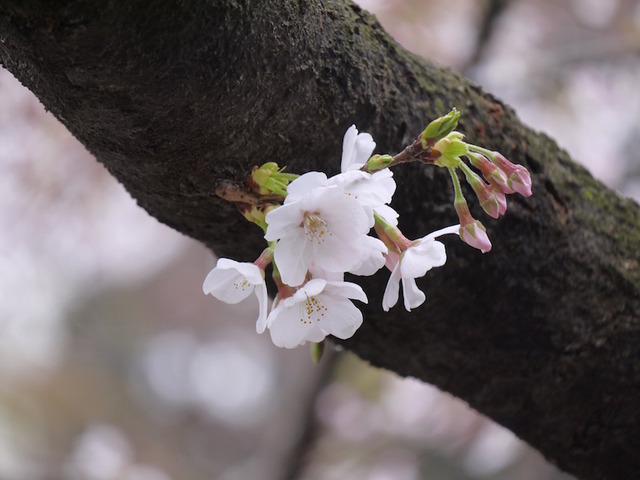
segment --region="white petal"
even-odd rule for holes
[[[267,241],[271,241],[279,239],[289,234],[299,227],[304,218],[304,213],[298,204],[294,203],[288,205],[284,205],[268,212],[265,218],[267,225],[267,230],[264,237]]]
[[[327,309],[327,313],[320,322],[320,326],[324,331],[341,339],[350,338],[361,325],[363,320],[362,314],[360,310],[348,300],[339,300],[329,296],[323,295],[320,300]]]
[[[332,281],[328,281],[324,289],[327,295],[333,298],[352,299],[358,300],[364,303],[368,303],[368,300],[364,291],[360,286],[352,282]]]
[[[325,339],[328,334],[317,325],[315,325],[307,332],[304,339],[308,342],[312,342],[316,343],[320,342]]]
[[[271,312],[267,320],[271,337],[274,344],[279,347],[288,348],[294,348],[304,342],[306,336],[312,329],[313,325],[304,324],[301,320],[300,313],[300,309],[305,307],[301,304],[297,303],[292,306],[288,307],[281,303],[278,307]]]
[[[313,278],[318,279],[323,279],[329,281],[344,281],[344,272],[331,272],[324,269],[318,266],[315,261],[311,263],[309,270]]]
[[[341,171],[346,172],[352,166],[354,158],[356,140],[358,135],[358,131],[355,125],[351,125],[344,135],[343,142],[341,165]]]
[[[274,251],[274,260],[280,273],[282,281],[286,284],[292,286],[300,285],[304,280],[310,263],[308,259],[309,252],[306,252],[309,248],[304,231],[300,228],[292,234],[280,239],[276,245]]]
[[[403,278],[418,278],[424,276],[431,268],[444,265],[446,261],[446,253],[444,245],[440,242],[431,240],[420,241],[406,250],[401,260],[401,270]]]
[[[385,254],[389,251],[381,240],[367,235],[364,239],[364,247],[360,261],[357,265],[349,271],[355,275],[368,276],[372,275],[385,265]]]
[[[401,277],[400,271],[400,267],[401,263],[397,263],[390,276],[383,296],[382,306],[384,311],[387,311],[397,303],[399,296],[399,285]]]
[[[423,236],[423,240],[434,238],[438,238],[440,236],[447,234],[455,234],[459,235],[459,233],[460,225],[458,225],[460,224],[454,225],[437,230],[431,233],[424,237]]]
[[[382,217],[385,221],[397,227],[399,215],[394,209],[387,205],[381,205],[375,208],[375,212]]]
[[[362,243],[361,238],[357,237],[350,241],[341,239],[340,237],[333,237],[332,239],[322,243],[313,243],[311,246],[313,261],[326,271],[342,273],[351,269],[359,262],[362,256]]]
[[[424,302],[426,298],[425,294],[420,290],[418,288],[414,279],[412,278],[402,278],[403,291],[403,295],[404,305],[407,311],[411,311],[412,308],[416,308]]]
[[[326,202],[322,204],[320,216],[327,224],[333,235],[339,236],[343,238],[351,238],[359,234],[367,234],[370,229],[370,221],[369,216],[359,202],[353,198],[343,195],[338,198],[332,197],[327,197]]]
[[[289,184],[287,188],[287,196],[284,203],[288,204],[301,198],[308,194],[312,190],[318,187],[326,185],[327,179],[327,175],[321,172],[312,171],[304,174]]]
[[[368,133],[362,133],[357,136],[355,146],[355,150],[356,152],[353,160],[353,164],[362,166],[367,162],[373,152],[375,148],[376,144],[373,140],[372,136]]]
[[[231,304],[235,304],[240,302],[249,296],[254,291],[254,285],[250,282],[234,269],[222,269],[214,268],[207,276],[203,284],[203,290],[205,294],[210,294],[222,301]]]
[[[317,296],[325,289],[328,282],[324,279],[320,278],[309,280],[301,289],[299,289],[294,295],[295,300],[300,302],[305,301],[309,297]]]
[[[254,285],[263,284],[264,282],[264,278],[263,273],[258,266],[253,263],[245,262],[237,262],[237,261],[225,258],[220,258],[216,264],[216,268],[227,269],[233,269],[237,271]]]
[[[256,329],[259,334],[263,333],[266,328],[267,313],[268,305],[268,294],[266,284],[262,283],[261,285],[256,286],[255,293],[258,299],[259,307],[259,316],[256,323]]]

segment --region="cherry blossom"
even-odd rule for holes
[[[425,294],[417,287],[415,279],[424,276],[430,269],[444,265],[446,261],[446,255],[445,246],[434,238],[447,234],[458,234],[460,225],[454,225],[431,233],[423,238],[413,241],[400,255],[391,257],[390,266],[392,271],[383,296],[383,310],[387,311],[396,304],[399,298],[399,285],[402,281],[404,305],[407,311],[420,306],[426,299]]]
[[[307,342],[320,342],[328,335],[333,335],[338,338],[343,339],[351,337],[360,326],[363,320],[362,312],[352,303],[350,299],[358,300],[367,304],[367,298],[361,287],[353,283],[338,281],[332,281],[319,278],[310,280],[297,290],[292,296],[282,299],[276,299],[276,304],[266,320],[266,324],[269,329],[273,343],[277,346],[287,348],[294,348]]]
[[[229,304],[236,304],[244,300],[253,292],[257,296],[259,304],[259,315],[256,325],[257,333],[263,333],[266,327],[268,296],[264,276],[264,270],[252,263],[240,262],[225,258],[220,258],[217,262],[216,267],[210,271],[203,283],[203,293],[209,294],[222,301]]]
[[[326,176],[318,172],[310,172],[293,181],[288,187],[289,193],[283,205],[271,211],[266,215],[267,229],[265,236],[266,241],[278,241],[275,247],[274,258],[283,282],[292,286],[300,285],[304,280],[310,265],[314,262],[329,272],[345,272],[361,263],[363,251],[368,245],[367,235],[373,223],[366,211],[356,199],[345,195],[342,185],[326,185]]]

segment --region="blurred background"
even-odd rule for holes
[[[201,283],[216,261],[204,247],[151,219],[84,149],[7,71],[0,70],[0,473],[2,480],[248,480],[292,479],[439,480],[569,480],[508,431],[474,412],[464,403],[429,385],[372,368],[349,353],[328,351],[318,367],[311,362],[308,349],[280,350],[254,331],[257,306],[248,299],[239,310],[202,295]],[[632,0],[360,0],[360,5],[376,14],[383,26],[406,48],[466,75],[514,107],[523,121],[553,137],[597,177],[625,195],[640,198],[640,88],[640,1]]]

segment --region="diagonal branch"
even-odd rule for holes
[[[214,193],[223,182],[242,180],[254,165],[273,160],[297,173],[319,168],[331,174],[337,172],[342,133],[353,122],[376,138],[381,152],[392,152],[411,141],[430,120],[456,106],[463,114],[459,129],[474,143],[486,145],[527,166],[534,175],[534,198],[512,202],[504,220],[486,222],[495,250],[484,256],[458,242],[448,242],[449,263],[428,276],[428,303],[410,315],[396,308],[391,316],[383,316],[379,306],[387,275],[381,273],[364,284],[370,299],[363,328],[345,345],[373,364],[423,379],[451,392],[514,431],[564,469],[585,480],[632,478],[640,469],[640,208],[597,182],[551,140],[524,127],[508,107],[463,78],[406,53],[389,38],[370,15],[344,0],[253,1],[245,0],[122,2],[7,0],[0,5],[0,59],[126,187],[143,208],[163,222],[205,243],[218,253],[248,260],[262,249],[259,229],[250,229],[233,207]],[[396,170],[400,191],[394,207],[400,212],[403,231],[412,239],[455,220],[446,172],[413,163]]]

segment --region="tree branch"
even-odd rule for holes
[[[392,315],[382,315],[380,304],[387,275],[382,272],[364,284],[370,299],[362,329],[345,345],[375,365],[423,379],[455,394],[512,430],[564,469],[583,479],[633,478],[640,469],[640,209],[594,180],[549,139],[522,126],[511,109],[466,80],[405,52],[386,35],[372,16],[343,0],[254,1],[244,0],[121,2],[8,0],[0,5],[0,59],[4,65],[43,102],[152,215],[222,254],[248,260],[261,251],[261,234],[215,193],[223,181],[241,181],[256,164],[274,160],[296,173],[316,169],[334,173],[338,170],[342,135],[351,122],[374,136],[381,152],[393,153],[412,141],[428,122],[455,106],[464,113],[459,128],[473,142],[498,150],[534,173],[534,196],[526,201],[515,197],[502,221],[484,220],[495,248],[484,256],[460,242],[448,241],[449,264],[427,276],[427,304],[409,315],[397,306]],[[401,213],[401,229],[412,239],[456,220],[446,172],[413,163],[395,170],[399,191],[394,207]]]

